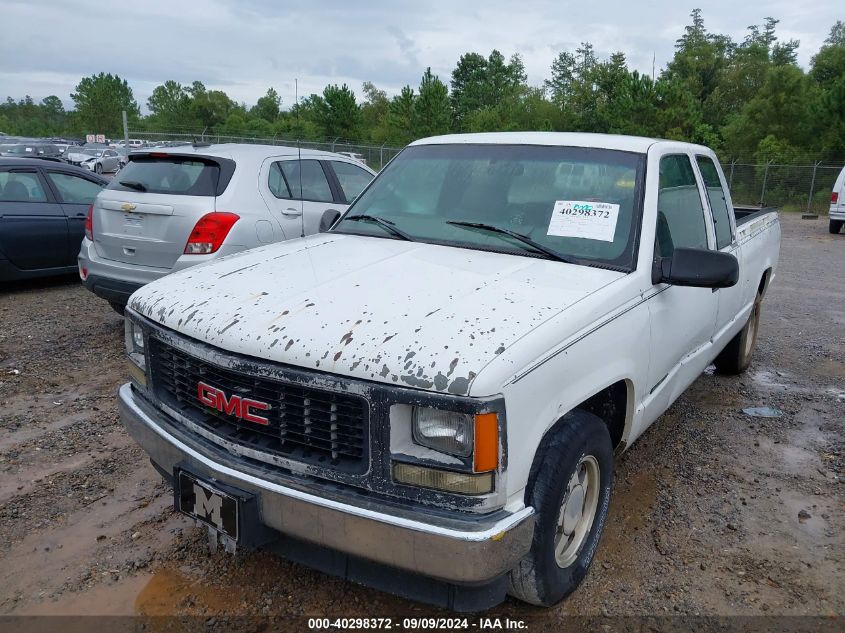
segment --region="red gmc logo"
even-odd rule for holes
[[[269,425],[268,418],[254,414],[253,410],[267,411],[271,408],[269,404],[235,395],[228,397],[222,390],[200,381],[197,388],[197,396],[200,402],[209,407],[243,420],[263,425]]]

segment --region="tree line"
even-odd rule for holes
[[[760,162],[845,161],[845,21],[836,22],[806,71],[797,64],[798,40],[780,40],[776,32],[778,20],[766,17],[764,24],[750,26],[742,42],[706,29],[701,11],[697,8],[675,47],[674,56],[656,77],[630,69],[623,51],[600,60],[590,42],[584,42],[575,50],[558,53],[542,86],[530,86],[519,54],[506,58],[496,49],[486,56],[472,51],[460,56],[447,84],[428,68],[422,74],[418,87],[406,86],[392,98],[371,82],[363,82],[361,101],[347,85],[327,85],[321,94],[312,94],[285,108],[273,87],[252,106],[234,101],[224,91],[207,89],[199,80],[186,86],[171,79],[156,87],[146,103],[149,114],[143,117],[127,81],[116,75],[104,73],[83,78],[70,96],[76,108],[66,112],[59,97],[49,96],[37,104],[28,96],[17,101],[10,97],[0,105],[0,132],[36,136],[101,132],[111,136],[121,136],[121,111],[127,110],[131,129],[310,140],[341,138],[365,144],[401,146],[419,137],[456,132],[536,130],[602,132],[643,135],[709,144],[723,156]]]

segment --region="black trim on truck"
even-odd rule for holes
[[[767,207],[736,205],[733,208],[737,226],[743,224],[768,213],[777,211],[776,207]]]

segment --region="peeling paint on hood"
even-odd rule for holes
[[[138,290],[128,302],[133,310],[168,328],[226,350],[281,363],[362,379],[461,395],[469,394],[472,382],[484,366],[546,320],[619,277],[622,273],[534,258],[404,241],[330,233],[261,247],[164,277]]]

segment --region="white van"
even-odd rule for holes
[[[833,234],[838,234],[845,223],[845,168],[843,168],[836,180],[832,192],[829,213],[829,231]]]

